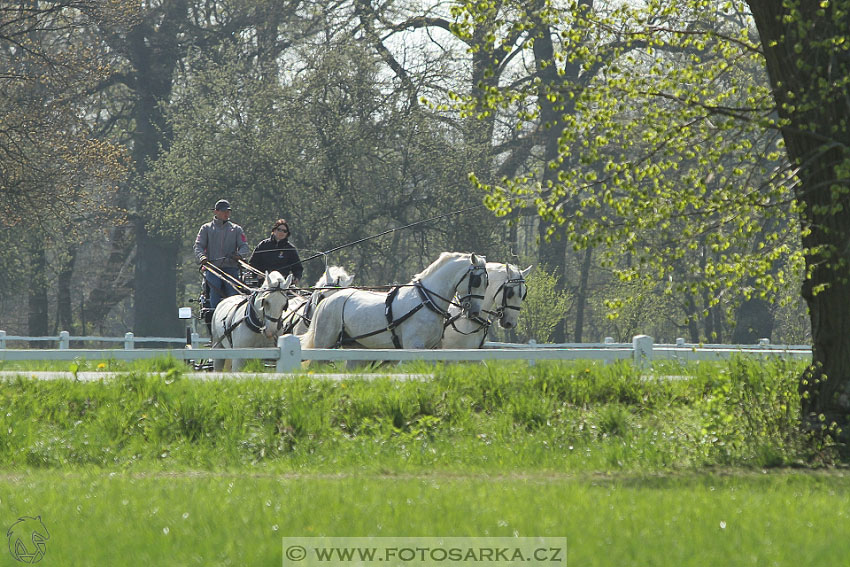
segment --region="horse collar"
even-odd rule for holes
[[[245,324],[249,329],[258,334],[263,332],[265,328],[263,321],[259,318],[257,313],[253,306],[254,300],[257,294],[255,292],[247,303],[245,315]]]

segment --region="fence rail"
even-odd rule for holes
[[[135,337],[131,332],[122,337],[72,337],[65,331],[54,337],[9,336],[0,330],[0,360],[54,360],[59,361],[79,359],[96,360],[136,360],[170,356],[182,360],[215,359],[254,359],[275,360],[277,372],[289,372],[299,369],[302,361],[406,361],[413,360],[438,361],[525,360],[531,362],[539,360],[601,360],[605,361],[630,360],[640,366],[659,360],[684,362],[722,360],[737,354],[750,356],[799,358],[806,359],[811,357],[811,347],[804,345],[771,345],[765,338],[757,345],[709,345],[687,344],[681,338],[674,344],[654,344],[652,337],[641,335],[634,337],[631,343],[614,343],[611,338],[602,343],[522,344],[488,342],[483,349],[408,350],[402,349],[302,349],[298,338],[288,334],[279,338],[276,346],[260,348],[216,349],[200,348],[201,340],[196,333],[191,336],[192,348],[187,347],[185,339],[154,337]],[[11,341],[57,341],[59,349],[9,349],[6,344]],[[123,348],[99,349],[70,348],[71,341],[88,341],[123,342]],[[145,342],[181,344],[185,348],[152,348],[136,349],[136,344]]]

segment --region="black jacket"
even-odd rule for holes
[[[258,244],[249,260],[249,264],[261,271],[278,271],[285,277],[291,273],[295,279],[300,280],[303,273],[303,268],[296,248],[285,239],[276,241],[273,237],[269,237]]]

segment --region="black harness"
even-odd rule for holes
[[[387,321],[387,327],[353,337],[346,336],[344,319],[345,305],[352,295],[347,297],[342,307],[342,329],[335,348],[347,344],[385,332],[390,332],[394,348],[399,349],[403,346],[395,330],[397,328],[425,306],[444,319],[448,320],[451,316],[448,312],[435,303],[434,298],[442,299],[448,304],[458,304],[428,289],[418,280],[414,280],[411,285],[415,287],[422,301],[398,319],[393,316],[393,303],[399,291],[402,286],[395,286],[388,292],[385,302],[385,317]],[[473,289],[481,286],[483,281],[486,289],[488,275],[484,266],[471,265],[455,288],[459,287],[465,278],[469,278],[466,294],[459,298],[459,305],[464,313],[469,308],[470,298],[484,299],[483,295],[473,294]]]
[[[265,293],[280,292],[285,294],[285,290],[278,288],[273,289],[253,291],[249,296],[245,296],[232,308],[232,313],[237,313],[242,306],[245,305],[244,312],[241,318],[235,321],[223,321],[224,325],[223,335],[219,340],[214,347],[220,346],[223,340],[227,339],[231,347],[233,346],[232,334],[234,330],[244,323],[246,327],[256,334],[260,334],[264,332],[266,327],[266,322],[275,323],[279,330],[283,324],[283,317],[270,317],[265,313],[265,309],[261,309],[261,315],[259,315],[253,305],[256,298],[260,293]]]

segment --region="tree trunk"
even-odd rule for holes
[[[769,302],[759,298],[752,298],[745,301],[737,308],[735,326],[731,342],[735,344],[755,344],[762,338],[770,339],[772,334],[775,321]]]
[[[582,342],[583,338],[584,314],[587,301],[589,274],[592,264],[592,260],[593,248],[589,246],[584,251],[584,256],[581,271],[580,280],[576,297],[576,315],[574,335],[573,341],[577,342]]]
[[[175,337],[184,336],[178,314],[176,299],[176,279],[177,247],[172,243],[163,242],[150,237],[140,228],[136,233],[137,248],[134,287],[134,311],[136,315],[134,332],[140,336]]]
[[[30,252],[30,284],[28,292],[28,335],[33,336],[47,336],[49,327],[48,316],[48,297],[45,271],[47,266],[46,255],[43,243],[37,237],[33,243]],[[30,348],[45,348],[45,342],[30,342]]]
[[[801,225],[810,230],[803,238],[807,267],[811,276],[804,283],[802,293],[808,304],[812,327],[813,365],[800,382],[803,415],[809,425],[820,431],[835,424],[842,430],[841,438],[850,438],[850,312],[850,270],[847,265],[847,244],[850,240],[850,187],[846,173],[850,163],[850,108],[844,83],[850,72],[850,59],[839,47],[850,29],[850,8],[847,1],[826,3],[780,0],[748,0],[758,29],[780,117],[785,121],[782,131],[790,161],[799,168],[796,196],[805,206],[801,213]]]
[[[102,330],[106,318],[112,309],[130,295],[133,270],[134,254],[133,238],[129,226],[117,226],[110,230],[110,246],[107,258],[101,269],[97,273],[96,279],[82,307],[81,319],[86,325],[96,330]]]
[[[174,71],[182,52],[179,36],[186,30],[188,8],[186,0],[171,0],[162,4],[163,19],[156,21],[152,18],[137,25],[128,36],[128,56],[133,65],[135,77],[135,98],[134,113],[135,127],[132,156],[135,167],[136,185],[140,190],[136,196],[138,215],[133,221],[136,244],[133,315],[135,333],[141,336],[181,336],[176,301],[177,245],[149,235],[144,223],[151,213],[157,213],[144,199],[144,176],[153,160],[170,146],[172,131],[163,113],[163,106],[170,99]]]
[[[77,246],[72,246],[68,252],[69,256],[63,263],[59,271],[57,279],[57,308],[56,331],[66,330],[73,333],[73,312],[72,303],[71,282],[74,269],[77,250]]]

